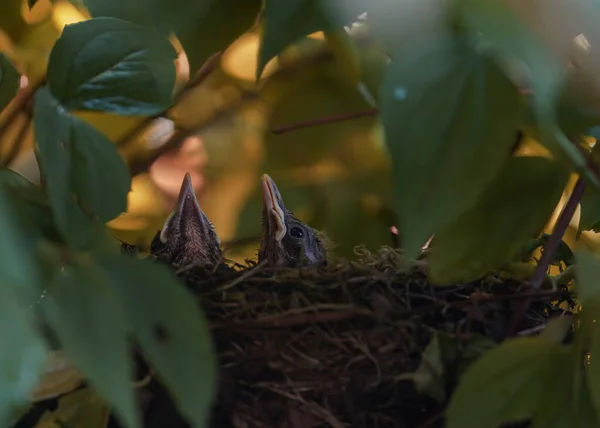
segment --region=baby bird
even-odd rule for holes
[[[183,267],[190,265],[212,267],[222,262],[222,253],[220,247],[220,240],[217,235],[212,224],[200,207],[191,182],[191,177],[188,172],[184,177],[176,205],[161,229],[154,238],[151,244],[151,254],[166,262]]]
[[[296,267],[304,265],[321,264],[326,264],[327,252],[321,236],[318,232],[302,222],[294,216],[292,212],[285,207],[283,201],[275,182],[265,173],[262,177],[262,200],[263,204],[262,223],[262,237],[258,257],[259,262],[266,260],[268,265],[279,267]]]

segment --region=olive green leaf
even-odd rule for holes
[[[477,51],[451,35],[444,36],[436,33],[435,37],[418,40],[399,57],[393,58],[381,90],[381,112],[387,146],[393,163],[400,234],[408,254],[413,256],[431,235],[439,231],[476,203],[483,190],[499,173],[510,156],[521,118],[522,104],[518,90],[496,63],[485,51]]]
[[[446,398],[446,366],[447,362],[453,362],[459,354],[459,345],[456,339],[448,335],[441,333],[435,333],[428,345],[423,352],[420,365],[415,372],[401,375],[396,378],[396,380],[408,379],[413,381],[417,390],[421,393],[424,393],[440,402],[444,402]]]
[[[263,16],[263,27],[258,57],[258,62],[256,78],[259,79],[266,64],[288,46],[308,35],[317,31],[327,31],[339,29],[357,19],[358,15],[364,11],[361,2],[353,1],[327,0],[289,0],[284,2],[276,0],[265,0],[265,6]]]
[[[262,0],[173,0],[169,1],[159,0],[83,0],[93,17],[114,17],[152,28],[156,28],[166,33],[173,31],[179,39],[186,53],[190,66],[190,74],[193,76],[207,59],[213,54],[226,48],[236,39],[252,27],[256,20],[262,5]]]
[[[126,309],[128,325],[130,325],[136,340],[148,361],[155,367],[162,380],[174,396],[183,415],[197,427],[207,426],[210,410],[215,392],[217,377],[216,359],[214,353],[209,329],[201,311],[193,296],[178,282],[167,268],[152,261],[123,257],[106,259],[102,262],[105,269],[111,277],[115,290],[119,295]]]
[[[31,311],[27,300],[20,299],[14,284],[3,280],[0,284],[0,346],[3,351],[0,355],[0,414],[0,426],[13,426],[9,423],[16,408],[28,402],[29,397],[43,371],[46,360],[46,346],[34,326]],[[2,269],[8,267],[3,259]]]
[[[532,104],[534,115],[540,131],[542,142],[552,151],[561,157],[565,154],[580,168],[586,172],[586,176],[594,183],[600,184],[586,164],[585,157],[569,139],[559,125],[558,108],[563,92],[567,71],[564,61],[555,55],[537,37],[502,1],[458,0],[456,11],[459,22],[480,38],[482,42],[498,48],[512,60],[522,61],[529,68],[532,93]]]
[[[561,406],[548,407],[547,402],[555,398],[557,391],[559,400],[569,395],[565,392],[561,396],[560,391],[568,391],[570,386],[569,376],[556,376],[557,373],[566,372],[571,355],[566,348],[554,341],[540,338],[519,338],[506,341],[482,356],[469,367],[461,378],[459,384],[452,397],[446,413],[447,428],[466,428],[497,427],[509,422],[523,421],[535,416],[538,412],[557,413],[561,411]]]
[[[4,109],[16,95],[20,87],[20,74],[4,53],[0,53],[0,112]]]
[[[568,178],[568,172],[552,161],[542,157],[515,157],[510,160],[473,206],[451,222],[443,230],[435,234],[429,259],[431,279],[437,283],[445,283],[476,278],[492,270],[499,268],[519,254],[527,243],[540,232],[559,200]]]
[[[127,166],[111,141],[91,125],[84,121],[65,112],[45,87],[37,92],[35,97],[34,124],[41,167],[47,181],[47,190],[58,227],[67,240],[77,246],[83,246],[88,243],[90,218],[82,210],[104,222],[108,221],[126,210],[131,178]]]
[[[70,109],[100,110],[125,115],[151,115],[159,113],[170,107],[175,80],[175,67],[176,51],[164,34],[123,20],[112,18],[95,18],[90,20],[67,25],[51,51],[48,68],[48,84],[51,92],[63,107]]]
[[[58,339],[66,356],[88,379],[97,392],[114,408],[121,421],[129,428],[139,427],[140,423],[131,385],[132,368],[126,333],[126,326],[119,296],[110,285],[110,276],[94,263],[78,264],[69,264],[63,269],[57,269],[47,295],[43,300],[41,306],[48,323]]]
[[[83,388],[62,396],[58,401],[57,409],[52,411],[48,410],[41,416],[35,428],[58,428],[56,421],[59,420],[67,427],[106,428],[106,422],[110,413],[110,409],[103,400],[94,393],[93,389],[89,388]]]

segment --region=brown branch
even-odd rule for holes
[[[277,135],[298,129],[321,125],[354,119],[363,117],[372,116],[378,114],[378,109],[373,108],[366,110],[357,112],[334,115],[309,120],[295,123],[274,128],[272,132]]]
[[[12,123],[16,120],[20,112],[24,110],[32,100],[37,90],[47,82],[45,78],[35,84],[31,84],[20,90],[12,102],[13,102],[12,111],[7,116],[0,126],[0,141],[5,136]]]
[[[186,84],[173,98],[172,107],[180,101],[193,89],[195,88],[205,81],[215,69],[222,55],[222,52],[217,52],[208,58],[204,64],[194,77],[189,80]],[[119,141],[117,143],[117,147],[124,148],[128,146],[151,125],[154,120],[165,115],[170,109],[170,108],[157,114],[146,118]]]
[[[530,281],[530,287],[536,290],[540,287],[549,266],[559,246],[563,236],[567,229],[574,214],[578,204],[585,191],[587,184],[583,178],[579,177],[570,196],[561,213],[557,221],[550,237],[544,246],[542,256]],[[519,324],[523,319],[533,299],[529,298],[521,301],[515,310],[507,328],[506,337],[513,337],[516,333]]]

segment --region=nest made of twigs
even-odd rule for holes
[[[503,336],[524,284],[515,280],[503,280],[494,274],[478,280],[445,287],[433,286],[427,280],[426,259],[406,263],[400,251],[383,247],[377,255],[360,249],[357,262],[337,262],[330,266],[293,269],[271,269],[251,263],[241,271],[220,270],[213,272],[191,269],[177,274],[195,292],[210,323],[220,365],[220,387],[212,416],[213,427],[282,427],[298,428],[327,427],[410,427],[443,426],[443,410],[446,403],[419,392],[413,383],[401,376],[415,371],[421,362],[423,352],[435,332],[445,332],[460,342],[476,335],[498,342]],[[523,331],[539,331],[553,313],[563,311],[557,307],[557,295],[536,299],[518,328]],[[444,373],[449,392],[455,385],[459,373]]]

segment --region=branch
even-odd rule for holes
[[[378,109],[373,108],[366,110],[357,112],[335,115],[328,116],[287,125],[274,128],[272,132],[277,135],[298,129],[327,124],[348,120],[369,116],[372,116],[378,114]]]
[[[4,138],[11,125],[17,118],[20,112],[27,108],[27,107],[32,100],[37,90],[46,83],[46,79],[44,78],[35,84],[31,84],[20,90],[16,96],[12,101],[14,104],[13,109],[0,126],[0,140]]]
[[[530,281],[530,287],[535,290],[539,289],[550,264],[559,246],[563,236],[574,214],[578,204],[585,191],[587,184],[583,178],[579,177],[570,196],[561,213],[556,223],[551,235],[543,249],[542,256]],[[529,298],[520,302],[516,309],[509,323],[505,337],[511,337],[515,335],[519,323],[523,320],[532,300],[533,299]]]

